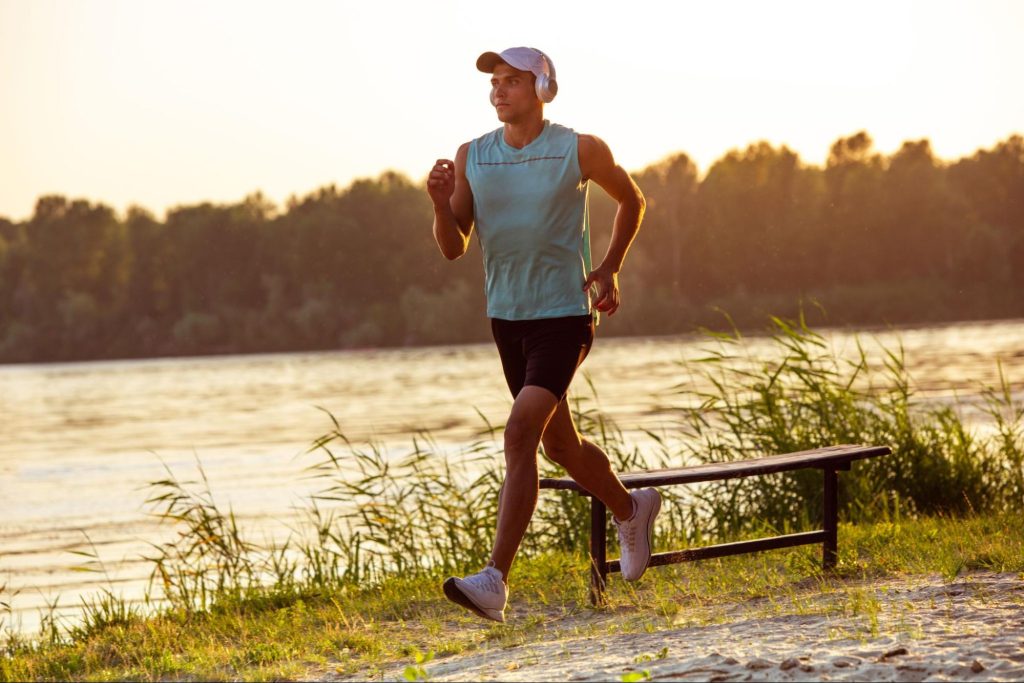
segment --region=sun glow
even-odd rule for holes
[[[22,220],[42,193],[59,193],[106,202],[120,209],[135,202],[159,212],[171,205],[204,201],[234,201],[259,188],[275,201],[393,168],[420,179],[435,159],[498,124],[487,100],[488,80],[472,67],[478,53],[520,44],[539,46],[553,57],[561,87],[548,118],[606,138],[623,166],[636,170],[672,152],[687,151],[703,170],[726,151],[762,139],[794,148],[808,163],[822,163],[833,140],[864,128],[886,152],[908,139],[929,138],[940,157],[962,156],[1020,130],[1024,115],[1024,91],[1010,86],[1024,57],[1024,4],[1007,1],[970,3],[869,2],[852,5],[816,2],[628,3],[518,3],[512,7],[455,0],[440,3],[254,2],[139,2],[96,0],[88,3],[0,0],[0,215]]]

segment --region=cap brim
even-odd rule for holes
[[[486,73],[493,73],[496,66],[502,63],[506,63],[498,53],[494,52],[485,52],[479,56],[476,62],[476,68],[480,71]]]

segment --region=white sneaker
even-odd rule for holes
[[[504,623],[504,610],[506,606],[508,589],[503,580],[502,573],[491,565],[481,571],[464,578],[452,577],[445,580],[442,588],[447,598],[485,618]]]
[[[617,527],[619,543],[621,552],[620,569],[623,578],[630,581],[638,580],[645,572],[651,557],[652,534],[655,519],[660,511],[662,497],[654,488],[646,488],[635,491],[630,494],[634,502],[634,514],[630,519],[622,522],[612,517]]]

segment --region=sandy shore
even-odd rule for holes
[[[634,674],[654,680],[761,681],[858,680],[922,681],[927,680],[1024,680],[1024,576],[974,572],[948,582],[935,575],[867,582],[845,582],[825,593],[810,588],[785,598],[752,600],[717,609],[704,617],[684,608],[671,626],[648,633],[608,633],[610,625],[628,618],[628,613],[586,612],[556,619],[558,632],[588,633],[517,646],[483,642],[471,652],[434,659],[424,666],[429,679],[457,681],[484,680],[617,681]],[[383,680],[404,680],[405,663],[383,672]],[[511,619],[527,619],[528,613],[511,612]],[[351,680],[365,680],[371,673],[365,672]],[[709,622],[694,626],[695,617]],[[325,680],[346,680],[333,675]]]

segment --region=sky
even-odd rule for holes
[[[795,149],[806,163],[823,164],[834,140],[866,129],[882,153],[892,153],[906,140],[929,138],[938,157],[956,159],[1024,131],[1024,0],[755,1],[481,2],[474,0],[398,1],[119,0],[0,0],[0,217],[28,219],[39,196],[50,194],[100,201],[120,211],[137,204],[162,217],[168,208],[202,202],[236,202],[258,190],[278,205],[322,187],[395,170],[422,181],[437,158],[453,158],[458,145],[499,126],[488,100],[489,77],[473,67],[480,52],[527,44],[546,51],[556,68],[560,94],[544,111],[550,120],[602,137],[626,170],[636,171],[672,153],[686,152],[703,173],[727,151],[761,140]]]

